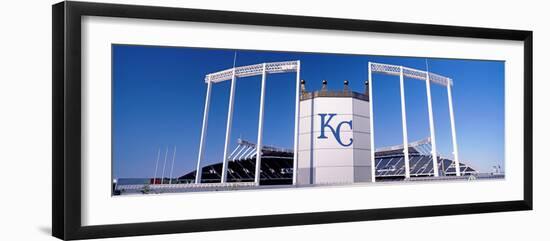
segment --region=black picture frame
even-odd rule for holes
[[[52,41],[53,116],[52,197],[52,235],[61,239],[80,239],[208,231],[298,225],[390,219],[511,211],[532,210],[533,199],[532,178],[532,121],[533,111],[532,92],[533,86],[532,77],[533,31],[528,31],[450,26],[331,18],[206,10],[81,2],[61,2],[52,6],[52,22],[53,26]],[[498,202],[394,208],[274,215],[154,222],[123,224],[88,226],[81,225],[81,136],[81,16],[94,16],[220,23],[307,28],[318,29],[359,31],[436,36],[444,36],[523,41],[524,45],[524,188],[523,199]]]

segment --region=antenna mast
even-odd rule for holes
[[[160,146],[158,149],[157,155],[155,168],[155,172],[153,178],[153,183],[151,184],[156,184],[156,179],[158,168],[158,164],[160,156]]]
[[[172,184],[173,172],[174,163],[176,154],[176,146],[174,146],[174,149],[172,161],[170,175],[169,184]]]

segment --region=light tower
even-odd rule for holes
[[[256,149],[256,160],[257,160],[255,172],[256,175],[255,180],[256,185],[259,185],[259,177],[261,162],[262,139],[263,129],[263,119],[266,82],[267,74],[272,74],[292,72],[296,72],[296,99],[294,141],[294,148],[297,149],[298,141],[298,129],[299,97],[300,85],[299,81],[300,77],[300,61],[286,61],[280,62],[263,63],[245,66],[236,67],[208,74],[204,77],[207,88],[199,148],[196,168],[195,183],[201,183],[202,170],[201,163],[204,157],[204,144],[206,137],[208,122],[208,115],[212,85],[218,83],[225,81],[231,81],[231,85],[227,120],[226,125],[226,131],[222,166],[221,183],[227,183],[227,176],[229,156],[229,147],[231,134],[234,100],[236,83],[239,78],[262,75],[258,133],[258,141]],[[294,159],[294,163],[296,163],[297,155],[295,150]]]
[[[435,140],[435,130],[433,122],[433,115],[431,95],[431,83],[446,87],[448,99],[449,107],[451,131],[454,161],[456,173],[456,176],[460,176],[460,165],[458,157],[458,147],[456,139],[456,134],[454,114],[452,99],[451,87],[453,83],[452,79],[450,78],[425,71],[401,66],[369,62],[368,65],[368,71],[369,79],[372,88],[373,80],[372,74],[375,73],[390,75],[400,77],[401,108],[402,114],[403,144],[403,150],[405,158],[405,177],[410,179],[410,173],[408,149],[407,124],[406,117],[406,108],[404,94],[404,77],[426,81],[428,107],[430,126],[430,140],[432,143],[432,149],[431,151],[434,176],[438,176],[437,154]],[[374,149],[374,134],[372,134],[371,148]],[[371,112],[373,105],[371,100],[370,104]],[[371,92],[371,98],[373,97]]]

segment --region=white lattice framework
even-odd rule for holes
[[[264,64],[255,64],[253,65],[243,66],[229,69],[213,73],[207,74],[205,78],[205,83],[211,82],[216,83],[222,82],[233,78],[233,73],[235,73],[235,77],[238,78],[262,75],[264,70],[263,66]],[[292,72],[296,72],[299,65],[299,61],[286,61],[282,62],[277,62],[265,63],[265,71],[267,74],[271,74]]]
[[[437,157],[437,150],[435,136],[435,130],[433,118],[431,91],[431,83],[446,87],[447,89],[451,128],[451,132],[453,147],[454,163],[456,163],[456,175],[460,176],[459,164],[456,137],[454,114],[451,89],[453,82],[451,78],[421,70],[395,65],[369,62],[368,66],[368,70],[370,86],[369,90],[370,100],[371,122],[371,150],[375,150],[374,143],[374,137],[373,106],[373,94],[372,96],[373,81],[372,74],[377,73],[400,77],[401,110],[402,114],[403,144],[401,147],[410,146],[408,142],[405,98],[404,81],[405,77],[412,79],[425,81],[427,91],[428,109],[430,129],[430,146],[432,157],[434,176],[439,176]],[[403,149],[405,160],[405,177],[410,179],[409,152],[408,147]],[[375,152],[371,152],[372,166],[375,166]],[[375,180],[374,173],[373,175],[373,183]]]
[[[236,67],[208,74],[204,77],[207,84],[207,89],[204,112],[196,171],[195,183],[201,183],[201,179],[202,171],[201,164],[204,154],[204,142],[206,134],[212,84],[219,83],[226,81],[231,81],[230,94],[228,112],[225,140],[222,169],[221,183],[227,183],[228,161],[246,157],[256,157],[255,184],[259,186],[260,180],[260,176],[262,141],[264,108],[266,81],[267,74],[274,74],[281,73],[296,72],[295,103],[295,119],[294,142],[294,150],[298,150],[299,115],[300,65],[300,61],[285,61],[277,62],[265,63]],[[256,146],[250,146],[239,150],[240,153],[235,153],[236,149],[230,154],[228,153],[230,141],[232,123],[234,99],[236,82],[238,78],[254,76],[262,75],[261,84],[260,105],[257,144]],[[297,151],[294,151],[294,170],[297,169]],[[293,184],[296,184],[296,171],[293,171]]]
[[[238,138],[238,144],[228,157],[232,161],[241,161],[251,159],[257,156],[257,144]],[[273,146],[263,145],[260,154],[264,156],[264,151],[281,152],[289,153],[293,153],[292,149],[279,148]]]
[[[430,153],[425,151],[427,149],[431,150],[431,141],[430,137],[416,141],[407,143],[409,147],[411,147],[415,148],[419,153],[423,154]],[[390,146],[378,148],[377,147],[376,152],[394,151],[403,149],[403,145],[401,144],[399,145]]]
[[[447,77],[432,73],[428,73],[427,71],[410,68],[402,66],[392,65],[389,64],[371,63],[371,71],[374,73],[379,73],[396,76],[401,76],[401,67],[403,70],[403,76],[406,77],[419,80],[427,80],[427,74],[429,74],[429,81],[442,86],[453,85],[452,79]]]

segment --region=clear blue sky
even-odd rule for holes
[[[178,146],[174,167],[174,176],[179,176],[195,168],[198,151],[206,90],[204,76],[209,73],[233,67],[235,50],[142,46],[112,45],[113,71],[113,175],[117,178],[140,178],[153,176],[158,147],[162,152],[158,175],[162,170],[165,148],[170,147],[166,175],[169,171],[172,148]],[[453,100],[460,159],[481,171],[490,171],[493,165],[501,165],[504,169],[504,63],[500,61],[486,61],[443,59],[428,59],[429,71],[454,78]],[[349,80],[353,91],[364,92],[364,82],[367,78],[367,65],[368,61],[400,65],[425,70],[427,65],[424,58],[308,53],[273,52],[237,50],[236,66],[276,61],[301,60],[301,78],[306,80],[308,90],[319,90],[323,79],[328,80],[329,89],[342,89],[344,80]],[[268,75],[265,105],[264,144],[289,148],[293,147],[295,73]],[[375,134],[376,147],[401,144],[402,137],[399,77],[375,74],[373,82]],[[260,77],[238,78],[237,85],[231,143],[231,150],[236,144],[236,139],[240,137],[255,142],[258,124]],[[213,85],[205,152],[204,165],[222,161],[230,81]],[[425,82],[406,78],[405,85],[409,141],[421,139],[429,136],[428,115]],[[432,96],[438,152],[450,157],[452,151],[447,95],[446,89],[442,86],[432,84]]]

